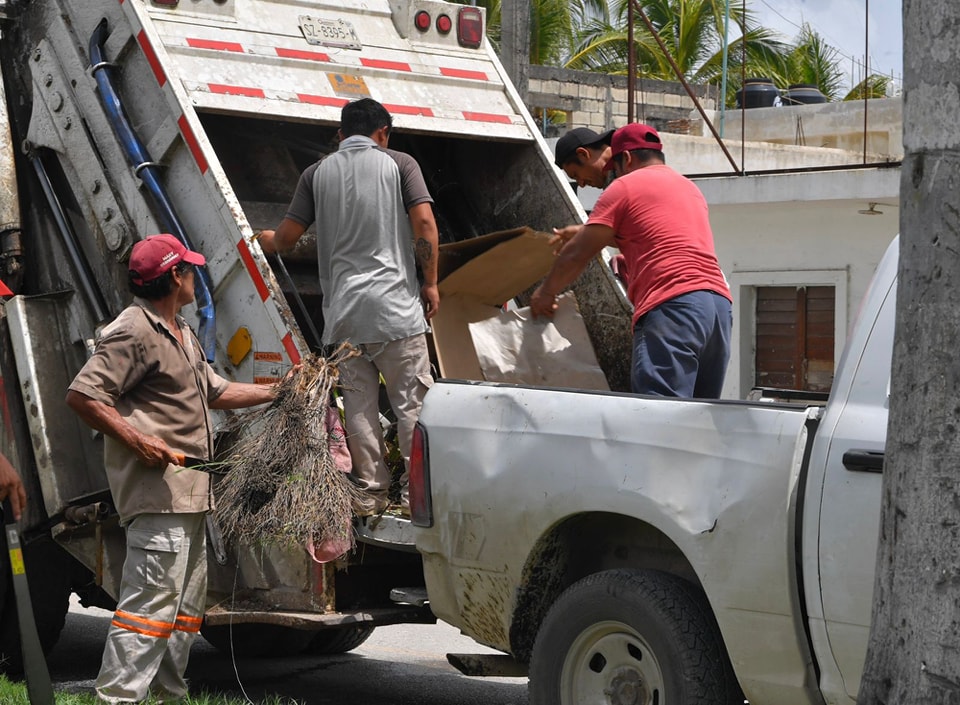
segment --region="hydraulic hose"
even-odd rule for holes
[[[39,154],[31,150],[28,155],[50,209],[68,255],[74,267],[81,290],[88,303],[93,307],[95,316],[98,323],[106,322],[109,318],[108,307],[94,281],[94,277],[83,254],[76,235],[66,215]]]
[[[107,117],[136,175],[140,178],[152,200],[162,227],[177,238],[189,249],[194,249],[160,178],[160,166],[152,161],[145,147],[132,127],[112,81],[113,64],[104,60],[103,46],[108,36],[108,22],[103,18],[90,37],[89,53],[92,70]],[[198,334],[207,360],[213,363],[216,347],[216,328],[211,279],[206,267],[198,267],[196,299],[200,320]]]

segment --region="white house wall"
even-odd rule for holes
[[[711,224],[720,263],[729,281],[734,298],[734,322],[732,356],[722,397],[743,399],[753,386],[755,349],[754,292],[757,286],[832,285],[836,291],[835,361],[839,358],[846,336],[874,270],[889,243],[899,230],[899,168],[889,168],[812,173],[695,179],[709,203]],[[865,215],[858,212],[871,209],[880,215]]]

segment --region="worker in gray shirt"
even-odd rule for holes
[[[379,417],[379,381],[382,376],[397,423],[398,441],[405,465],[401,509],[409,512],[407,484],[412,436],[424,395],[432,383],[426,337],[428,322],[438,310],[437,265],[438,232],[429,195],[418,164],[411,156],[387,149],[392,122],[389,112],[378,102],[367,98],[345,104],[341,116],[339,149],[303,172],[288,211],[275,231],[263,231],[258,238],[264,253],[282,252],[293,247],[312,222],[316,222],[320,287],[323,293],[324,345],[348,341],[364,353],[343,363],[340,369],[346,429],[354,476],[367,494],[355,509],[360,516],[381,513],[388,505],[387,494],[391,478],[384,457],[385,448]],[[418,261],[423,274],[423,284],[418,286],[416,271]]]

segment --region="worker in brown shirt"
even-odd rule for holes
[[[96,688],[101,701],[114,703],[147,700],[169,701],[186,696],[185,672],[190,646],[202,622],[206,595],[205,515],[213,506],[209,476],[201,470],[182,467],[186,457],[210,460],[214,449],[209,408],[234,409],[268,402],[276,396],[273,386],[231,382],[219,376],[206,361],[199,340],[179,314],[181,308],[194,300],[194,267],[206,264],[202,254],[188,250],[175,236],[164,234],[149,237],[134,244],[127,269],[134,302],[103,330],[94,353],[71,384],[65,401],[87,424],[104,434],[104,457],[108,481],[121,522],[126,528],[126,553],[117,608],[108,635]]]

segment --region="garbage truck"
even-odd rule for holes
[[[102,440],[64,405],[68,384],[92,352],[99,329],[129,304],[125,265],[133,243],[151,234],[169,231],[208,260],[198,277],[196,304],[184,309],[216,371],[230,380],[272,382],[319,346],[321,300],[312,231],[283,259],[264,256],[254,232],[279,224],[302,170],[335,147],[340,110],[348,101],[369,96],[383,103],[395,118],[391,146],[418,159],[431,192],[442,242],[452,243],[520,226],[541,230],[584,219],[583,211],[487,39],[484,9],[434,0],[348,0],[334,4],[302,0],[0,0],[0,278],[14,293],[0,309],[0,448],[20,471],[29,499],[21,524],[24,559],[42,644],[51,648],[62,628],[72,592],[84,606],[114,607],[125,545],[103,468]],[[210,577],[203,635],[218,647],[231,643],[236,654],[348,651],[363,642],[377,625],[434,620],[425,596],[423,569],[408,520],[387,517],[358,524],[358,548],[337,561],[316,564],[300,546],[245,545],[242,537],[223,537],[213,521],[208,528]],[[626,388],[629,307],[613,274],[598,260],[577,284],[587,328],[612,389]],[[21,656],[6,550],[0,559],[0,668],[16,670]],[[215,412],[218,428],[228,421],[227,412]]]

